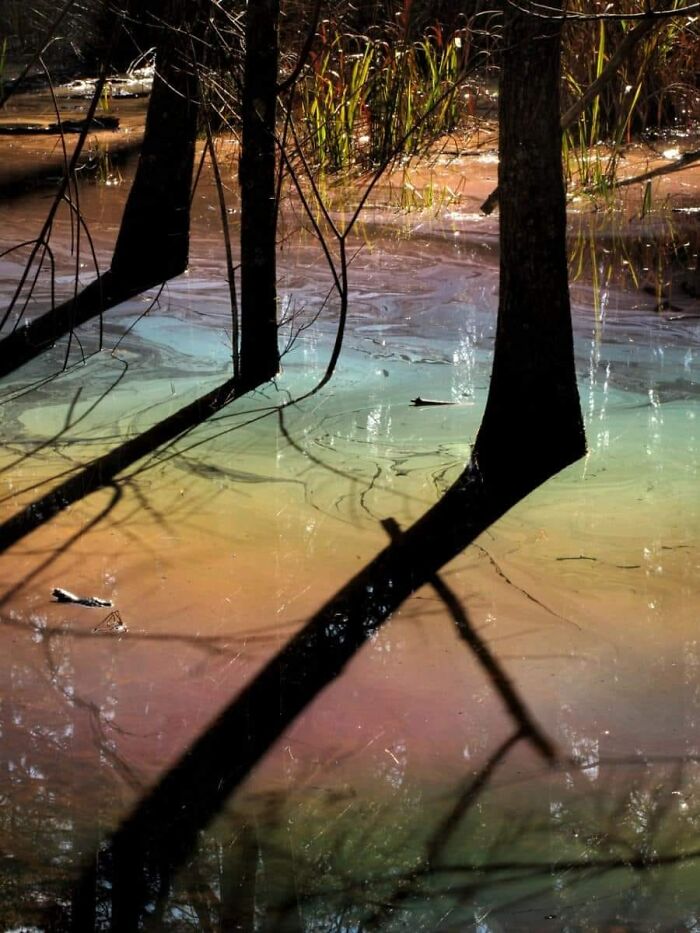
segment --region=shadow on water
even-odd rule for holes
[[[91,857],[88,838],[80,841],[87,869],[68,897],[57,877],[52,907],[46,912],[39,899],[24,915],[52,930],[131,929],[313,930],[416,929],[536,929],[568,919],[580,928],[586,921],[606,930],[612,914],[605,901],[624,901],[621,916],[642,916],[655,889],[664,890],[664,872],[682,865],[691,886],[697,879],[697,848],[687,830],[696,826],[698,761],[691,754],[666,760],[560,756],[483,636],[471,622],[462,598],[447,584],[442,568],[521,498],[520,494],[492,494],[469,467],[438,503],[402,534],[393,519],[383,521],[391,543],[335,594],[224,709],[106,842],[95,828]],[[436,801],[406,780],[382,808],[363,807],[348,788],[295,800],[295,791],[259,794],[241,802],[246,779],[304,709],[333,683],[410,594],[425,584],[432,587],[513,723],[500,739],[494,732],[479,767]],[[497,782],[504,763],[527,747],[540,758],[539,772],[528,768],[522,781]],[[182,469],[217,480],[254,481],[255,474],[211,466],[200,467],[182,454]],[[67,401],[66,429],[78,423],[76,395]],[[127,781],[126,766],[105,743],[100,748]],[[279,411],[281,435],[304,451]],[[46,872],[28,892],[46,892]],[[322,468],[334,470],[332,456]]]
[[[555,762],[555,750],[549,739],[542,733],[495,657],[475,632],[458,600],[437,572],[520,499],[504,491],[494,494],[481,480],[475,468],[469,467],[455,485],[414,525],[402,534],[394,522],[385,523],[393,542],[324,605],[308,623],[263,668],[137,806],[96,859],[96,869],[87,871],[75,895],[76,917],[90,914],[95,890],[108,890],[112,929],[136,930],[144,920],[160,915],[176,871],[188,862],[200,832],[205,829],[263,756],[308,704],[338,677],[355,654],[412,592],[429,582],[446,605],[464,641],[475,654],[516,725],[516,731],[473,787],[485,782],[496,763],[517,740],[526,739],[549,764]],[[460,809],[468,808],[469,794]]]
[[[61,176],[62,166],[54,164],[43,164],[38,162],[28,167],[23,163],[20,171],[15,174],[5,168],[4,177],[0,177],[0,203],[8,204],[26,197],[31,192],[54,190]],[[113,152],[108,145],[95,150],[94,154],[88,157],[83,169],[85,175],[94,175],[99,183],[105,183],[104,179],[111,175],[130,172],[141,148],[141,139],[135,139],[121,145]]]
[[[664,889],[664,872],[682,864],[694,883],[697,853],[686,827],[695,825],[698,762],[692,758],[619,760],[558,756],[552,740],[541,728],[446,579],[440,570],[519,500],[520,495],[491,494],[469,467],[438,503],[402,534],[393,520],[383,521],[392,542],[335,594],[265,666],[146,795],[106,843],[95,829],[94,849],[81,880],[68,897],[58,891],[48,912],[38,903],[24,914],[52,930],[131,929],[315,930],[414,929],[539,929],[565,915],[581,927],[587,920],[604,930],[611,915],[605,904],[624,890],[629,915],[642,915],[653,888]],[[513,723],[485,755],[482,765],[436,801],[406,781],[383,809],[363,809],[348,789],[339,789],[333,798],[294,800],[294,793],[266,793],[239,804],[245,780],[309,703],[325,691],[409,595],[425,584],[433,588]],[[519,783],[498,784],[496,778],[506,760],[528,746],[545,766]],[[305,825],[306,845],[291,839],[293,815]],[[236,470],[208,467],[213,478],[241,479]],[[280,427],[288,443],[299,445],[279,411]],[[538,803],[508,809],[529,796]],[[598,784],[594,789],[587,777],[596,769]],[[43,890],[45,874],[33,890]],[[79,846],[87,854],[87,838]]]
[[[667,762],[663,791],[659,782],[637,792],[638,814],[631,827],[623,811],[628,801],[615,793],[598,799],[598,838],[585,837],[570,850],[555,844],[551,858],[534,857],[523,838],[552,830],[520,822],[504,827],[504,799],[484,803],[498,769],[519,743],[527,744],[545,766],[538,779],[578,786],[588,770],[606,767],[599,761],[574,760],[558,753],[439,570],[523,497],[489,490],[471,464],[443,497],[403,534],[392,518],[382,522],[391,543],[339,591],[304,625],[217,717],[139,803],[108,841],[97,845],[81,879],[62,906],[54,904],[44,922],[48,930],[139,929],[274,931],[405,929],[464,929],[468,919],[481,929],[502,929],[484,923],[492,909],[534,914],[539,918],[504,928],[535,929],[543,920],[556,921],[557,913],[542,914],[541,901],[567,901],[562,891],[593,885],[596,892],[589,914],[594,921],[603,892],[617,875],[649,875],[656,885],[662,869],[698,859],[700,849],[678,852],[664,825],[678,795],[686,794],[684,769],[694,763]],[[232,796],[299,714],[343,672],[347,665],[409,595],[425,584],[433,588],[502,704],[513,725],[477,771],[466,777],[438,807],[426,805],[420,828],[402,856],[400,850],[407,810],[422,808],[421,796],[401,801],[394,815],[400,823],[383,832],[395,857],[390,870],[382,860],[376,825],[350,829],[352,856],[361,876],[344,875],[339,865],[318,865],[290,847],[288,801],[284,795],[263,795],[254,815],[231,812]],[[331,837],[326,858],[347,861],[348,836],[337,835],[339,793],[329,813],[314,813],[308,822]],[[213,837],[202,834],[219,816],[219,826]],[[579,902],[576,917],[580,925],[588,914]],[[569,833],[581,817],[569,814]]]

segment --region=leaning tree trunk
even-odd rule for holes
[[[567,269],[565,195],[562,169],[559,89],[561,22],[533,16],[505,3],[504,51],[499,90],[500,293],[494,362],[487,404],[472,456],[485,479],[500,486],[514,485],[532,489],[545,477],[580,457],[586,449],[575,371]],[[561,10],[561,0],[550,5]]]
[[[190,200],[199,107],[196,68],[193,55],[207,22],[205,0],[166,0],[158,20],[161,34],[156,57],[156,73],[146,119],[144,138],[139,162],[123,215],[110,269],[87,286],[76,296],[17,329],[0,341],[0,376],[6,375],[42,353],[73,328],[100,315],[104,311],[148,288],[153,287],[185,271],[188,263],[190,224]]]
[[[147,115],[147,128],[136,175],[125,209],[111,265],[111,271],[118,285],[140,290],[156,285],[185,271],[189,261],[190,199],[199,105],[195,55],[197,38],[207,17],[202,0],[170,0],[158,47],[156,72]]]
[[[246,43],[242,111],[242,147],[239,168],[241,192],[241,378],[243,386],[253,386],[273,378],[279,370],[279,356],[277,334],[276,245],[277,211],[275,126],[277,93],[279,0],[249,0],[246,11]]]

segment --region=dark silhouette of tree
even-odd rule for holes
[[[111,272],[117,286],[136,294],[185,272],[188,264],[190,231],[190,203],[195,144],[198,126],[199,102],[196,55],[205,29],[206,11],[202,0],[169,0],[159,27],[158,61],[147,116],[147,127],[137,171],[126,205],[112,259]]]
[[[241,193],[241,373],[243,383],[253,386],[272,379],[279,370],[276,270],[277,200],[276,145],[275,141],[279,50],[278,40],[279,0],[259,0],[248,5],[246,19],[246,39],[242,110],[242,148],[239,166]]]
[[[168,0],[161,7],[150,5],[151,29],[157,36],[157,67],[146,119],[145,133],[136,175],[128,197],[109,270],[67,301],[22,326],[18,317],[13,331],[0,342],[0,376],[7,375],[45,351],[74,328],[103,314],[106,310],[187,270],[190,240],[190,206],[195,146],[202,101],[200,67],[210,36],[205,40],[209,18],[209,0]],[[278,40],[279,0],[249,4],[245,21],[245,55],[241,88],[242,135],[239,174],[241,193],[241,292],[240,353],[237,345],[238,327],[234,327],[234,371],[239,389],[250,389],[276,376],[279,367],[276,270],[277,204],[278,181],[276,127],[279,60]],[[296,68],[297,76],[311,45],[307,41]],[[116,30],[119,20],[114,13],[112,22]],[[15,300],[4,317],[8,320]],[[75,171],[72,164],[66,178]],[[217,158],[210,146],[212,161]]]
[[[531,490],[555,471],[583,455],[585,443],[573,358],[573,344],[567,271],[565,194],[561,163],[561,125],[559,91],[561,20],[538,19],[507,3],[504,13],[504,52],[499,89],[499,188],[501,193],[499,310],[493,368],[486,408],[472,456],[485,482],[507,489]]]
[[[71,299],[39,316],[24,326],[16,326],[10,334],[0,341],[0,376],[8,374],[43,352],[75,327],[101,315],[104,311],[141,292],[183,272],[187,267],[189,249],[190,195],[198,116],[197,79],[192,53],[193,43],[203,34],[202,0],[167,0],[161,20],[156,72],[147,114],[144,139],[134,182],[127,201],[110,268]]]

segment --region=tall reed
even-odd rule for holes
[[[321,49],[314,54],[308,75],[299,88],[299,107],[307,148],[314,163],[324,170],[336,171],[357,163],[368,165],[383,163],[397,154],[416,154],[437,137],[451,132],[474,110],[461,86],[468,54],[468,30],[446,37],[439,26],[434,26],[423,38],[414,42],[345,34],[337,30],[323,35]]]

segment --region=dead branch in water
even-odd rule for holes
[[[588,87],[584,93],[562,114],[561,127],[563,133],[573,125],[585,109],[606,86],[613,80],[621,66],[641,40],[660,25],[663,21],[651,14],[648,18],[642,19],[631,31],[626,34],[600,74]],[[480,209],[485,215],[490,215],[498,204],[499,196],[499,187],[497,186],[482,204]],[[680,9],[679,13],[685,12]]]
[[[641,174],[614,182],[613,187],[618,188],[629,186],[638,183],[642,183],[654,178],[681,171],[700,160],[700,149],[685,152],[679,159],[672,162]]]

